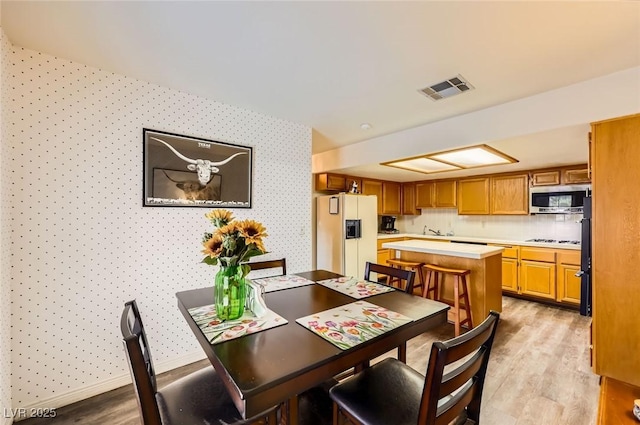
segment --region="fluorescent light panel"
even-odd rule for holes
[[[455,164],[463,168],[469,168],[481,166],[505,164],[512,162],[509,159],[497,154],[482,147],[476,147],[465,149],[438,154],[428,156],[433,159]]]
[[[397,161],[382,163],[385,165],[425,173],[432,173],[470,168],[492,165],[498,165],[517,162],[517,160],[486,145],[478,145],[439,153],[429,154],[420,157]]]

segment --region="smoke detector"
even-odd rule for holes
[[[433,100],[439,100],[459,94],[472,89],[475,88],[459,74],[457,76],[439,83],[427,87],[419,90],[420,92]]]

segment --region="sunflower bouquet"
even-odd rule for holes
[[[216,209],[204,215],[217,229],[213,232],[204,233],[202,253],[206,255],[201,262],[211,265],[219,265],[223,267],[241,266],[242,277],[249,273],[250,268],[246,263],[253,256],[265,254],[266,250],[262,240],[267,236],[266,229],[262,224],[253,220],[235,220],[231,212],[223,209]]]

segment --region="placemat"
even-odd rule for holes
[[[395,288],[385,285],[378,284],[374,282],[359,279],[351,277],[339,277],[341,278],[336,278],[319,281],[317,283],[356,299],[360,299],[371,296],[392,291],[396,289]]]
[[[269,309],[263,318],[256,318],[252,312],[245,310],[245,314],[238,319],[229,321],[222,321],[218,320],[215,310],[215,305],[208,305],[200,307],[194,308],[188,310],[194,320],[210,343],[215,344],[286,324],[288,321],[279,315]]]
[[[266,277],[268,278],[250,279],[255,283],[259,284],[265,288],[265,292],[271,292],[280,290],[287,289],[314,284],[315,282],[299,276],[293,275],[281,275],[283,276]]]
[[[411,318],[365,301],[356,301],[349,304],[297,319],[295,321],[343,350],[351,348],[359,344],[412,321]]]

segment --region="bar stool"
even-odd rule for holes
[[[443,302],[453,307],[451,311],[454,320],[455,336],[460,336],[460,326],[467,324],[469,329],[473,328],[467,281],[466,277],[471,271],[467,269],[452,269],[430,264],[423,266],[426,272],[426,287],[423,287],[423,297]],[[447,300],[441,299],[439,289],[440,278],[442,283],[447,275],[453,276],[454,282],[454,298],[453,302]],[[464,320],[461,320],[461,306],[466,314]],[[459,302],[462,298],[464,305]]]
[[[415,281],[413,288],[423,288],[422,291],[424,291],[424,280],[423,269],[424,263],[407,261],[399,259],[388,259],[387,264],[392,267],[401,269],[410,270],[415,272],[417,277],[417,284]],[[400,283],[400,279],[390,276],[387,283],[388,285],[392,286],[394,282]]]

